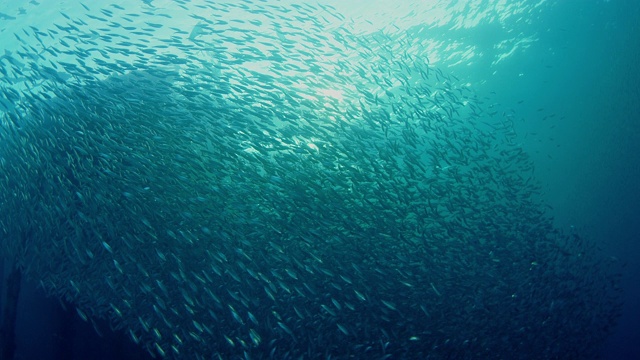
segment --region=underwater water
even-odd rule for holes
[[[639,5],[624,1],[317,1],[227,0],[48,2],[31,0],[0,3],[0,255],[3,260],[2,354],[15,359],[101,358],[270,359],[360,358],[373,359],[533,359],[638,358],[639,322],[639,191],[638,32]]]

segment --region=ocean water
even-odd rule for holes
[[[0,1],[0,254],[2,258],[3,355],[14,359],[287,358],[439,359],[640,358],[639,223],[640,127],[639,102],[639,5],[631,1],[270,1],[19,1]]]

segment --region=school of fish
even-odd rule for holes
[[[447,359],[594,358],[620,312],[618,277],[613,264],[578,234],[558,231],[547,214],[529,157],[516,142],[511,115],[491,107],[468,86],[419,55],[420,40],[400,30],[356,35],[343,16],[329,6],[303,2],[285,5],[275,1],[180,1],[170,4],[196,22],[186,30],[173,20],[173,12],[149,5],[147,11],[131,12],[118,4],[96,10],[87,2],[83,18],[62,13],[63,21],[46,30],[33,26],[13,32],[21,48],[0,55],[0,255],[14,260],[50,294],[75,305],[79,317],[89,322],[101,317],[159,358],[214,359]]]

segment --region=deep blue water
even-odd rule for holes
[[[640,156],[640,71],[637,65],[640,54],[639,3],[632,1],[576,1],[565,1],[525,2],[525,12],[517,14],[517,9],[496,11],[494,16],[487,15],[476,24],[458,27],[452,24],[471,20],[447,7],[443,13],[426,10],[398,21],[398,27],[412,31],[420,28],[420,17],[428,13],[431,24],[423,35],[440,41],[424,53],[434,52],[432,64],[455,76],[462,83],[469,83],[474,92],[498,109],[512,114],[517,137],[515,141],[531,156],[535,166],[535,175],[542,185],[542,195],[556,227],[566,232],[578,232],[586,238],[597,243],[605,257],[616,257],[624,266],[621,284],[624,291],[622,315],[601,352],[603,359],[640,359],[640,261]],[[125,334],[107,334],[97,338],[91,325],[81,321],[70,304],[65,312],[56,300],[45,298],[36,281],[24,281],[18,311],[16,359],[144,358],[147,354],[134,346]],[[24,1],[23,5],[6,1],[0,7],[0,44],[13,52],[17,48],[15,34],[20,34],[23,27],[51,28],[51,14],[85,12],[78,4],[51,5]],[[348,17],[371,16],[371,26],[385,26],[386,17],[378,15],[396,9],[382,1],[363,13],[358,5],[333,4]],[[160,9],[162,2],[118,2],[123,7],[135,12],[151,5]],[[495,6],[494,1],[479,2],[475,10]],[[445,14],[455,14],[441,25],[437,19],[446,18]],[[198,2],[184,2],[188,8]],[[98,10],[97,3],[86,4]],[[453,49],[446,44],[458,44]],[[362,32],[372,31],[364,26]]]

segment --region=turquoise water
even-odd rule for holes
[[[496,1],[388,2],[202,1],[153,1],[129,2],[11,2],[0,7],[2,144],[0,148],[2,253],[6,263],[16,263],[30,283],[69,303],[76,319],[121,333],[129,343],[158,356],[182,358],[542,358],[637,358],[637,267],[638,133],[637,6],[627,2],[529,1],[508,5]],[[19,314],[16,357],[28,355]]]

